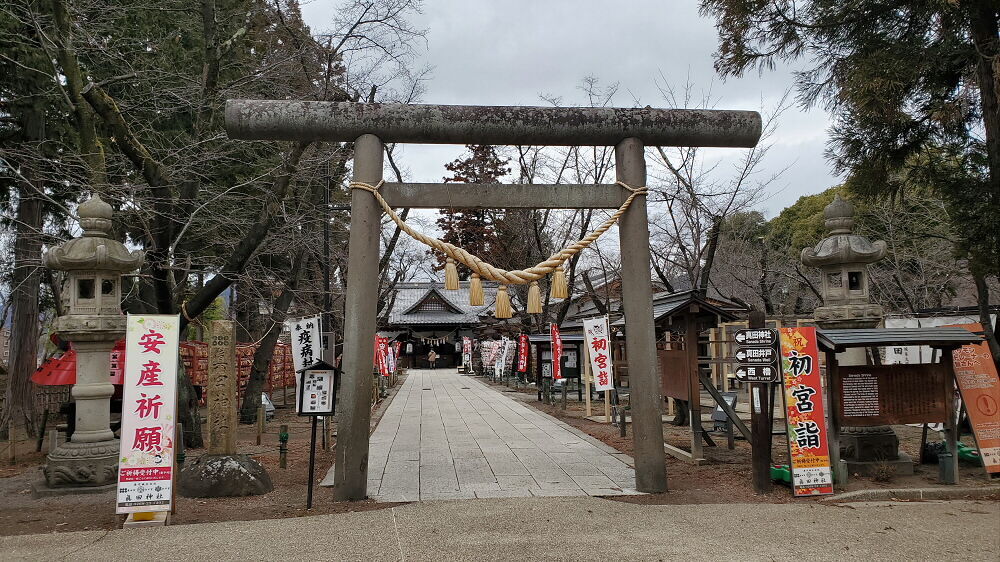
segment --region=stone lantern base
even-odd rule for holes
[[[875,426],[873,427],[842,427],[840,442],[840,453],[849,475],[871,476],[889,469],[894,475],[901,476],[912,475],[914,471],[912,457],[898,450],[899,440],[890,426]]]
[[[119,440],[92,443],[81,443],[67,442],[60,445],[47,456],[47,465],[43,468],[44,480],[40,480],[33,485],[33,492],[36,497],[82,493],[97,493],[114,489],[117,485],[117,478],[119,447]]]

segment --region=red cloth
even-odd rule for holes
[[[76,351],[71,347],[60,356],[48,359],[32,374],[31,381],[38,385],[71,385],[76,383]],[[111,369],[109,373],[109,382],[116,385],[123,385],[124,340],[119,340],[111,352]]]

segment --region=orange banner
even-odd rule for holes
[[[815,328],[811,327],[780,328],[781,362],[787,414],[787,428],[794,496],[826,495],[834,493],[822,387]]]
[[[989,473],[1000,473],[1000,380],[987,343],[964,346],[952,353],[956,379],[967,411],[985,469]],[[957,326],[975,332],[983,331],[981,324],[966,324]]]

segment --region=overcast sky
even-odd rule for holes
[[[759,110],[773,107],[792,83],[790,68],[723,81],[713,70],[713,57],[718,41],[712,20],[699,16],[696,0],[620,0],[616,2],[585,0],[429,0],[414,23],[428,31],[426,45],[420,45],[422,57],[417,65],[433,67],[422,102],[444,104],[511,105],[547,105],[540,97],[543,93],[561,97],[564,105],[585,105],[585,98],[578,87],[585,76],[595,76],[605,84],[620,83],[615,105],[669,107],[656,86],[664,79],[679,88],[689,79],[701,90],[710,89],[717,108]],[[818,107],[805,112],[795,104],[782,116],[772,141],[774,146],[764,163],[765,174],[788,168],[759,207],[771,217],[802,195],[816,193],[838,183],[823,155],[829,117]],[[409,146],[400,159],[414,181],[440,181],[445,174],[444,165],[462,154],[463,146]],[[336,0],[302,0],[305,20],[316,33],[328,30]],[[740,149],[714,149],[729,154]]]

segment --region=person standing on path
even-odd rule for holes
[[[429,352],[428,356],[429,368],[432,369],[436,368],[437,353],[433,349]]]

